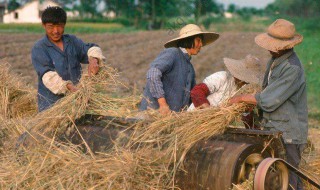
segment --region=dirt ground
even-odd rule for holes
[[[140,93],[145,83],[145,76],[150,63],[151,63],[163,48],[163,44],[167,41],[177,36],[178,34],[169,35],[170,31],[156,31],[154,32],[141,32],[125,34],[101,34],[77,35],[85,42],[92,42],[98,44],[102,49],[107,59],[107,63],[116,68],[120,71],[121,77],[126,84],[130,86],[135,86]],[[244,58],[248,53],[257,56],[263,64],[267,62],[269,56],[268,52],[257,46],[254,42],[254,38],[258,33],[230,32],[220,34],[220,38],[214,43],[203,48],[200,53],[192,58],[192,62],[195,68],[197,77],[197,82],[201,82],[205,77],[217,71],[224,70],[223,59],[225,57],[240,59]],[[4,60],[12,65],[12,72],[20,74],[24,78],[26,82],[35,87],[37,83],[37,79],[36,74],[31,63],[30,51],[34,43],[44,35],[40,34],[9,34],[0,34],[0,60]],[[318,138],[320,134],[320,130],[314,129],[310,129],[309,136],[317,151],[320,152],[320,139]]]
[[[142,32],[126,34],[101,34],[77,35],[85,42],[92,42],[97,44],[102,48],[104,53],[107,58],[107,63],[118,69],[121,73],[122,78],[131,85],[136,85],[137,89],[142,91],[145,81],[146,72],[150,64],[161,51],[164,48],[163,45],[166,41],[175,37],[174,34],[170,36],[168,31],[158,31],[154,32]],[[214,43],[203,48],[200,53],[192,58],[192,62],[195,68],[197,76],[197,81],[200,82],[207,76],[216,71],[224,70],[223,57],[238,59],[244,58],[246,54],[251,54],[261,58],[265,64],[268,57],[268,53],[254,44],[254,38],[257,33],[222,33],[220,38]],[[12,66],[13,72],[21,74],[27,82],[36,87],[37,79],[36,74],[31,63],[30,51],[34,43],[44,35],[38,34],[2,34],[0,38],[1,43],[0,48],[0,59],[6,59]]]

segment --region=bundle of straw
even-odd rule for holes
[[[35,115],[37,110],[36,105],[36,90],[24,83],[22,79],[15,75],[9,72],[10,68],[9,64],[1,60],[0,65],[0,102],[1,100],[0,109],[0,115],[5,118],[9,119],[12,118],[25,117],[29,117]]]
[[[116,70],[110,67],[105,66],[102,67],[97,75],[90,77],[88,75],[84,75],[81,79],[78,85],[79,90],[73,93],[70,93],[56,103],[50,108],[40,113],[30,120],[25,124],[26,128],[33,134],[38,133],[52,138],[54,134],[58,135],[64,134],[70,127],[74,128],[74,122],[86,114],[106,115],[110,116],[125,117],[133,112],[135,112],[139,97],[132,95],[125,96],[121,98],[117,97],[117,89],[124,84],[122,84],[117,80],[118,74]]]
[[[60,188],[75,189],[80,187],[85,188],[110,189],[173,189],[177,188],[175,184],[175,176],[181,165],[189,149],[198,142],[219,134],[223,133],[227,126],[237,118],[239,114],[245,110],[246,105],[242,104],[236,105],[225,105],[217,108],[213,108],[191,112],[175,113],[164,118],[158,118],[152,115],[154,120],[147,126],[143,123],[138,123],[130,128],[134,131],[129,138],[129,142],[121,147],[116,146],[107,153],[97,155],[93,154],[89,151],[89,155],[82,152],[74,145],[70,144],[63,144],[55,142],[59,130],[65,129],[62,124],[81,116],[90,105],[91,98],[95,95],[91,85],[86,85],[78,92],[70,95],[50,109],[38,115],[38,117],[43,114],[43,116],[30,121],[29,123],[34,124],[32,130],[40,131],[46,134],[52,134],[52,139],[46,137],[43,145],[39,144],[34,149],[26,149],[23,157],[21,158],[11,152],[0,162],[6,165],[0,167],[0,175],[3,179],[0,183],[3,188],[11,186],[19,188],[44,188],[50,186],[50,188]],[[49,119],[47,117],[58,113],[58,117]],[[68,111],[61,115],[56,109]],[[121,104],[118,109],[128,106],[127,100],[125,105]],[[41,121],[41,119],[47,119],[47,121]],[[19,159],[20,163],[15,162]],[[62,103],[68,100],[68,103]],[[132,105],[131,101],[128,105]]]

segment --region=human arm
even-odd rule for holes
[[[66,91],[74,92],[78,90],[79,89],[75,86],[73,84],[71,81],[66,81],[61,78],[56,71],[49,71],[45,73],[42,78],[43,83],[52,93],[57,94],[65,94],[68,92]]]
[[[172,51],[164,50],[164,51],[160,53],[158,57],[152,62],[150,68],[147,73],[147,84],[149,87],[150,92],[152,97],[158,100],[159,108],[162,109],[162,107],[167,109],[168,108],[169,110],[169,106],[167,103],[165,99],[165,93],[163,85],[162,79],[166,73],[170,72],[171,69],[173,65],[175,57]]]
[[[245,95],[241,95],[235,96],[229,99],[229,103],[234,104],[243,102],[244,103],[255,105],[257,105],[257,101],[254,94],[243,94]]]
[[[209,89],[206,84],[202,83],[201,83],[197,85],[192,89],[190,94],[192,102],[196,108],[205,108],[210,106],[210,104],[207,98],[210,92],[209,93]]]
[[[275,75],[271,75],[271,79],[273,80],[262,92],[255,95],[255,99],[257,100],[257,104],[263,111],[268,112],[272,112],[279,108],[284,102],[291,98],[294,93],[301,87],[301,82],[299,81],[301,78],[301,69],[299,66],[293,65],[288,65],[283,68],[282,69],[280,73],[276,73]]]
[[[101,48],[94,46],[96,47],[91,47],[88,51],[89,62],[88,71],[89,76],[97,74],[100,68],[100,66],[102,66],[105,61],[105,57],[103,55]]]
[[[47,49],[37,44],[33,47],[31,56],[32,58],[32,63],[39,77],[39,78],[47,89],[49,89],[52,93],[57,94],[64,94],[68,91],[68,87],[67,86],[73,85],[71,81],[63,80],[58,73],[52,59],[49,55]],[[74,87],[72,91],[74,91]]]
[[[89,43],[85,43],[80,39],[75,36],[71,35],[70,36],[70,37],[73,42],[74,46],[76,50],[77,58],[80,63],[88,63],[88,72],[89,76],[97,74],[99,70],[101,65],[105,62],[105,58],[103,55],[101,48],[96,45],[97,44]]]
[[[162,97],[157,100],[159,105],[159,110],[160,114],[165,115],[169,115],[167,114],[171,113],[171,111],[169,105],[167,103],[165,98],[163,97]]]

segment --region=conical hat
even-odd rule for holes
[[[194,24],[189,24],[185,26],[180,30],[179,37],[173,39],[165,43],[165,48],[173,47],[177,47],[177,42],[182,39],[201,34],[203,35],[203,46],[207,45],[213,42],[219,38],[219,34],[212,32],[203,32],[200,28],[200,27]]]
[[[240,80],[252,84],[262,84],[263,75],[263,71],[262,66],[260,63],[259,59],[251,55],[248,55],[244,58],[246,59],[238,60],[228,58],[224,58],[224,64],[231,74],[231,75]]]

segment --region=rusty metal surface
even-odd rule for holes
[[[289,170],[294,172],[300,177],[306,181],[311,184],[315,187],[319,189],[320,189],[320,183],[319,179],[314,179],[301,171],[290,164],[284,160],[280,159],[280,161],[284,163],[287,166]]]
[[[255,144],[250,144],[237,142],[219,141],[212,139],[213,140],[205,141],[199,143],[189,152],[185,161],[185,168],[184,168],[187,172],[182,171],[178,174],[176,182],[181,189],[188,190],[199,190],[204,189],[208,190],[225,189],[229,189],[232,187],[232,183],[237,183],[237,177],[240,170],[240,166],[249,155],[253,153],[259,153],[263,148],[262,146]],[[270,155],[265,152],[265,156]]]
[[[289,172],[285,164],[281,162],[281,159],[275,158],[267,158],[263,160],[262,160],[257,168],[254,178],[254,190],[284,190],[288,189],[289,183]]]
[[[140,120],[132,118],[122,118],[116,117],[102,116],[86,115],[86,116],[77,121],[77,127],[81,135],[79,135],[78,131],[74,130],[70,135],[66,136],[66,140],[70,141],[75,144],[83,145],[83,149],[86,149],[86,146],[84,146],[83,141],[84,140],[90,148],[92,152],[106,152],[112,148],[116,144],[120,146],[125,145],[128,141],[130,135],[132,131],[129,127],[140,121]]]

